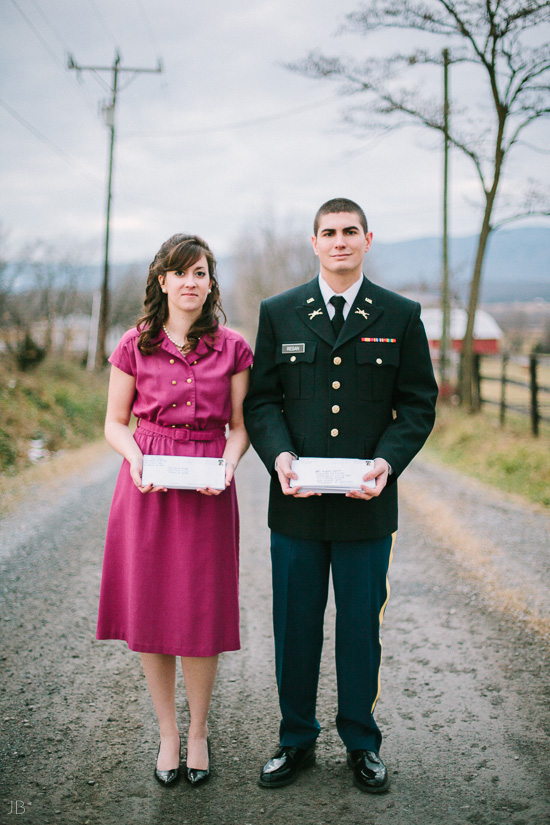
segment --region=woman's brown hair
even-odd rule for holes
[[[207,259],[211,291],[207,296],[200,316],[191,327],[187,336],[187,343],[184,352],[192,351],[197,345],[199,339],[208,336],[213,339],[219,326],[221,315],[226,322],[226,317],[222,307],[216,272],[216,261],[209,247],[203,239],[198,236],[179,233],[172,236],[162,244],[149,268],[144,305],[145,314],[137,321],[137,328],[139,332],[138,347],[141,353],[146,355],[154,353],[160,345],[159,335],[168,318],[168,309],[167,296],[162,290],[159,281],[159,277],[170,271],[182,272],[194,264],[204,255]]]

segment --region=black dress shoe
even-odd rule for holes
[[[176,784],[180,777],[180,768],[179,763],[177,768],[168,770],[160,770],[155,766],[154,774],[159,783],[165,787],[169,787]],[[161,746],[159,743],[159,748],[157,754],[157,761]],[[181,743],[180,746],[180,754],[179,759],[181,763]]]
[[[353,769],[354,785],[363,791],[371,793],[385,793],[389,788],[390,782],[386,767],[377,752],[366,750],[354,750],[347,753],[347,760],[349,767]]]
[[[208,758],[209,762],[207,769],[199,769],[187,767],[186,776],[187,780],[193,785],[195,786],[206,781],[210,776],[210,765],[211,751],[209,738],[207,737]]]
[[[313,766],[315,762],[315,747],[306,749],[290,746],[280,746],[276,753],[262,768],[258,782],[261,787],[268,788],[278,788],[292,783],[296,780],[300,770]]]

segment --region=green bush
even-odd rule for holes
[[[25,371],[35,367],[44,360],[46,354],[46,350],[38,345],[32,338],[30,334],[27,332],[23,341],[17,345],[16,356],[17,364],[20,370]]]
[[[0,427],[0,470],[6,469],[14,465],[17,458],[17,454],[13,439]]]

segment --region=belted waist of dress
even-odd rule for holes
[[[225,429],[221,427],[213,430],[194,430],[189,427],[163,426],[138,418],[137,427],[147,431],[180,441],[212,441],[225,436]]]

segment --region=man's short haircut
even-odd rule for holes
[[[324,203],[317,212],[314,221],[314,235],[317,236],[321,217],[327,214],[339,213],[343,212],[356,213],[359,218],[365,234],[368,235],[368,227],[366,215],[361,207],[356,203],[346,198],[334,198]]]

